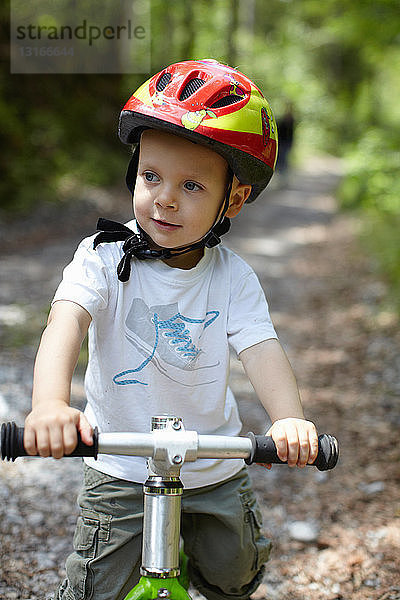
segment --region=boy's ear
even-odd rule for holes
[[[235,217],[239,213],[250,194],[252,186],[247,184],[241,184],[235,176],[234,183],[232,187],[232,190],[228,209],[225,214],[226,217],[231,218]]]

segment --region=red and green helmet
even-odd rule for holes
[[[277,158],[278,142],[276,122],[269,104],[257,86],[247,77],[235,69],[211,59],[180,62],[170,65],[144,83],[129,99],[121,111],[119,125],[119,136],[124,143],[136,144],[144,128],[160,129],[186,138],[194,142],[207,146],[224,157],[241,183],[252,185],[252,190],[247,202],[252,202],[267,185],[273,173]],[[128,168],[127,182],[129,187],[129,172]],[[132,179],[137,175],[131,172]]]

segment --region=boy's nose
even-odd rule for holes
[[[176,209],[177,207],[177,201],[175,196],[171,190],[164,190],[157,194],[157,195],[155,199],[155,203],[164,208],[169,208]]]

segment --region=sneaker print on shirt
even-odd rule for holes
[[[118,385],[140,384],[147,385],[145,381],[141,381],[131,376],[142,371],[151,363],[162,374],[173,381],[189,387],[209,384],[215,382],[215,378],[209,373],[209,369],[218,366],[219,362],[210,363],[207,359],[206,354],[193,340],[191,332],[191,326],[198,330],[198,326],[202,325],[200,335],[197,333],[198,341],[206,328],[213,324],[219,315],[219,311],[208,311],[203,319],[187,317],[181,314],[177,303],[149,307],[141,298],[134,299],[126,320],[126,336],[128,340],[145,359],[138,366],[124,371],[114,376],[113,381]]]

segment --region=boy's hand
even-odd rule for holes
[[[301,468],[314,462],[318,453],[318,438],[315,426],[312,422],[297,418],[286,418],[275,421],[266,434],[272,437],[277,448],[278,457],[283,461],[287,461],[288,465],[291,467],[297,466]],[[271,469],[271,464],[266,466]]]
[[[52,457],[58,459],[73,452],[77,444],[77,430],[80,432],[82,440],[86,445],[93,445],[92,428],[82,412],[63,403],[51,406],[51,412],[48,407],[41,408],[35,407],[25,420],[24,443],[25,449],[29,455],[39,455],[43,457]]]

